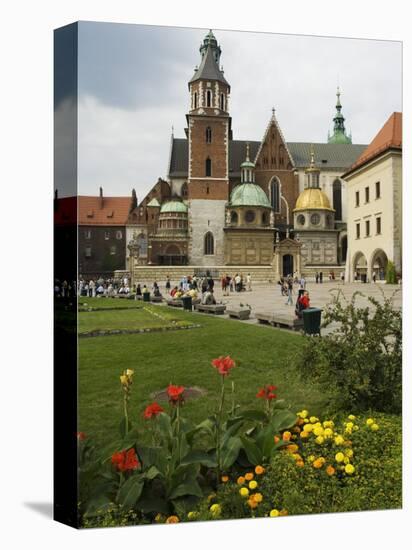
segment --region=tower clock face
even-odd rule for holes
[[[312,214],[311,219],[312,226],[313,225],[318,225],[320,222],[320,218],[319,214],[315,213],[316,214]]]
[[[301,214],[299,215],[298,215],[297,219],[297,223],[300,225],[304,225],[305,223],[305,216]]]

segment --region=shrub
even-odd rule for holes
[[[362,410],[372,409],[387,412],[397,413],[401,411],[402,353],[402,323],[401,312],[393,308],[393,295],[388,298],[383,296],[382,303],[372,297],[367,297],[368,305],[363,307],[357,307],[356,298],[365,295],[356,291],[348,303],[339,292],[326,310],[322,326],[326,327],[332,323],[338,323],[338,327],[330,334],[321,338],[305,336],[295,361],[298,370],[303,380],[317,381],[329,396],[335,408]]]
[[[397,277],[394,263],[392,261],[388,261],[385,275],[386,283],[391,284],[396,284],[397,282]]]

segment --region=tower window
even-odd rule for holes
[[[207,107],[211,107],[212,101],[212,93],[209,89],[208,91],[207,89],[206,98]]]
[[[220,109],[224,111],[225,109],[225,98],[223,93],[221,93],[220,96]]]
[[[213,255],[214,253],[214,238],[212,233],[211,232],[207,232],[204,238],[204,254],[207,255]]]
[[[335,210],[335,216],[336,220],[342,220],[342,186],[340,180],[335,180],[333,184],[333,206]]]
[[[194,109],[198,108],[197,107],[197,92],[195,92],[194,95]]]
[[[280,212],[280,186],[279,181],[275,179],[270,184],[270,189],[269,187],[271,205],[274,211],[278,213]]]
[[[207,158],[205,162],[205,173],[206,177],[211,177],[212,173],[212,162],[210,158]]]
[[[212,141],[212,131],[211,127],[207,127],[206,130],[206,143],[211,143]]]

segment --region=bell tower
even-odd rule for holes
[[[223,229],[225,222],[225,206],[229,196],[229,142],[231,138],[231,119],[229,115],[229,101],[230,85],[225,79],[223,69],[220,65],[221,49],[211,29],[200,46],[201,61],[189,83],[190,107],[186,116],[188,127],[186,131],[188,139],[188,190],[189,212],[189,262],[193,265],[207,266],[222,265],[224,260]]]

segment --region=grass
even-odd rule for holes
[[[80,311],[88,308],[109,309],[117,308],[122,309],[138,309],[142,308],[145,304],[141,301],[130,299],[122,298],[117,298],[79,297],[78,303]]]
[[[220,355],[230,355],[239,363],[227,379],[228,388],[234,382],[237,402],[244,407],[263,406],[255,396],[258,388],[267,383],[275,383],[278,387],[278,397],[286,400],[295,411],[306,407],[315,414],[320,414],[325,396],[313,386],[299,382],[293,367],[293,355],[300,344],[300,336],[268,327],[260,327],[248,324],[160,307],[149,306],[165,318],[188,323],[198,323],[202,327],[191,330],[102,337],[79,340],[79,422],[78,429],[85,432],[100,444],[107,444],[118,437],[117,428],[122,416],[122,394],[118,377],[124,369],[131,368],[135,373],[130,404],[131,420],[145,430],[142,413],[146,405],[152,401],[151,393],[164,389],[169,383],[205,388],[206,394],[198,399],[186,402],[183,413],[195,421],[201,421],[215,409],[219,396],[220,378],[210,363],[212,359]],[[86,312],[79,315],[82,330],[92,330],[98,324],[109,327],[126,325],[143,319],[142,311],[109,311],[105,312]]]

